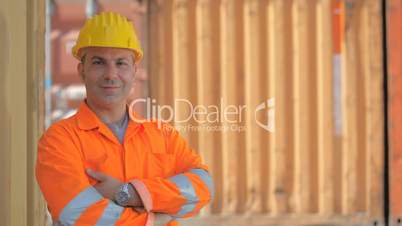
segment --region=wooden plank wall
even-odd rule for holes
[[[27,1],[27,33],[27,52],[26,56],[28,65],[27,69],[27,123],[27,148],[26,152],[27,156],[27,201],[27,225],[38,226],[51,226],[51,220],[47,212],[47,206],[36,180],[35,173],[35,167],[37,156],[37,144],[40,137],[45,130],[45,49],[46,9],[46,0],[39,0],[37,1]]]
[[[383,205],[384,143],[383,86],[381,0],[338,1],[331,0],[149,0],[149,45],[148,64],[150,79],[150,92],[157,104],[174,106],[175,100],[183,98],[195,105],[239,106],[240,114],[232,114],[225,119],[205,123],[201,121],[211,117],[200,109],[196,118],[183,123],[174,123],[186,139],[202,156],[211,168],[216,188],[216,196],[211,206],[201,214],[201,225],[211,225],[306,224],[314,222],[340,224],[363,223],[367,225],[384,225]],[[268,131],[255,122],[268,122],[273,111],[275,116],[274,131]],[[178,104],[174,110],[180,120],[189,114],[188,106]],[[265,105],[265,110],[256,112],[256,107]],[[193,129],[184,126],[191,125]]]
[[[25,226],[25,225],[40,226],[46,225],[46,205],[42,197],[34,177],[34,166],[36,159],[36,151],[37,141],[44,128],[43,88],[45,36],[45,0],[32,1],[16,0],[2,0],[0,4],[0,41],[1,45],[0,58],[0,128],[0,225]]]
[[[402,67],[401,63],[402,59],[402,0],[387,0],[387,29],[388,65],[388,93],[389,103],[388,107],[389,125],[389,145],[390,149],[389,154],[390,169],[389,173],[390,183],[390,208],[389,225],[393,226],[402,225],[402,203],[398,200],[402,200],[402,173],[401,175],[402,165],[401,159],[402,157],[402,143],[399,135],[402,133],[402,91]]]

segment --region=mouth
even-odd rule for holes
[[[113,95],[119,92],[120,87],[118,86],[100,86],[100,87],[104,94],[109,95]]]
[[[109,90],[121,88],[118,86],[101,86],[102,89],[106,89],[108,90],[111,89]]]

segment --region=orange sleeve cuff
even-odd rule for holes
[[[140,197],[142,201],[147,212],[150,212],[153,208],[152,196],[151,195],[149,191],[146,187],[144,183],[139,180],[134,180],[130,182],[136,190]]]

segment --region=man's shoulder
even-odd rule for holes
[[[73,115],[68,118],[62,119],[55,122],[51,124],[51,125],[44,133],[44,135],[48,134],[57,133],[68,133],[69,131],[73,131],[77,126],[75,115]]]

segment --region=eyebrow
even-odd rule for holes
[[[105,58],[98,56],[94,55],[96,56],[92,56],[91,60],[97,59],[100,60],[105,61]],[[116,61],[127,60],[129,59],[126,57],[120,57],[116,59]],[[132,59],[132,62],[135,63],[134,57],[131,55],[130,55]]]
[[[104,60],[102,61],[106,60],[102,57],[98,56],[93,56],[92,55],[91,60],[97,59],[98,60]]]

